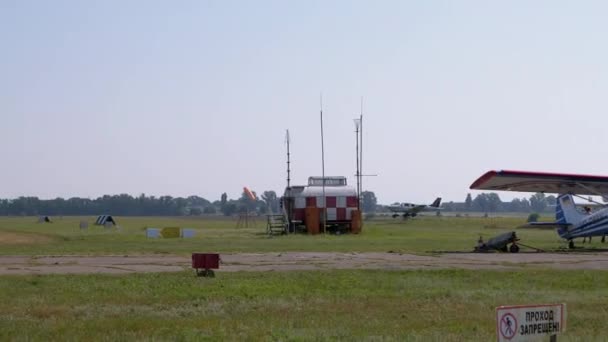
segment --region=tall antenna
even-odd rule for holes
[[[360,163],[359,156],[360,158],[359,151],[359,135],[360,123],[360,119],[354,119],[355,126],[356,140],[356,172],[355,177],[356,175],[357,193],[357,209],[360,210],[361,195],[360,182],[361,177],[360,176]]]
[[[321,138],[322,160],[322,182],[323,204],[323,232],[325,233],[326,229],[327,213],[326,206],[325,179],[324,156],[324,145],[323,122],[323,98],[321,92],[320,97],[320,118]]]
[[[290,138],[289,131],[287,128],[286,132],[286,136],[285,139],[287,147],[287,188],[290,188]]]
[[[363,201],[363,187],[362,180],[364,176],[377,176],[377,174],[363,174],[363,168],[362,170],[363,160],[363,97],[361,97],[361,102],[360,115],[358,119],[355,119],[355,122],[357,130],[357,164],[358,198],[358,207],[361,211],[361,205]],[[361,228],[364,224],[363,220],[361,222]]]
[[[363,96],[361,96],[360,114],[360,118],[359,120],[360,124],[359,147],[360,145],[359,154],[359,189],[361,193],[363,192],[362,177],[363,172],[362,168],[363,162],[363,157],[362,159],[363,153]],[[361,200],[361,198],[358,199]]]

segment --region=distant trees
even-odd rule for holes
[[[105,195],[96,199],[81,198],[77,197],[66,199],[59,198],[48,200],[42,200],[35,197],[22,197],[11,200],[0,200],[0,214],[5,215],[94,215],[105,213],[111,213],[115,215],[183,215],[191,213],[189,209],[193,206],[188,199],[182,198],[173,198],[169,196],[164,196],[157,198],[153,196],[147,197],[145,194],[135,197],[125,194],[118,195]]]
[[[204,211],[197,207],[194,207],[189,209],[189,215],[192,216],[198,216],[202,214],[203,212]]]
[[[203,209],[203,214],[216,214],[217,212],[216,207],[214,206],[208,206]]]
[[[556,202],[555,196],[546,196],[543,194],[533,194],[530,199],[524,198],[515,198],[508,202],[503,202],[497,193],[479,193],[474,198],[471,194],[467,194],[464,202],[447,202],[442,204],[445,212],[524,212],[528,213],[535,212],[546,212],[552,210]]]
[[[228,216],[232,214],[228,211],[230,211],[227,207],[227,195],[225,192],[221,194],[220,205],[220,209],[222,213],[226,216]]]
[[[226,216],[231,216],[236,213],[238,209],[237,204],[232,201],[228,203],[222,208],[222,213]]]
[[[470,193],[468,193],[465,200],[465,205],[464,209],[467,211],[471,211],[473,207],[473,201],[472,197]]]
[[[498,194],[494,193],[480,193],[473,198],[471,194],[467,194],[464,202],[452,202],[444,203],[443,206],[445,211],[480,212],[543,212],[549,210],[556,202],[556,196],[546,196],[541,193],[532,194],[529,199],[525,198],[515,198],[509,202],[502,202]]]
[[[486,212],[493,212],[498,211],[502,204],[502,202],[499,197],[496,193],[483,193],[476,196],[472,203],[472,208],[477,211]],[[466,207],[466,201],[465,204]]]
[[[530,206],[533,212],[542,212],[545,208],[547,205],[546,198],[544,194],[542,193],[536,193],[530,197]]]
[[[530,212],[531,210],[530,203],[527,199],[523,198],[524,199],[514,198],[510,203],[510,210],[508,211],[519,212]]]
[[[368,213],[375,213],[376,211],[377,203],[377,199],[375,193],[371,191],[363,191],[361,194],[361,208],[363,212]]]
[[[272,208],[273,212],[278,212],[279,204],[279,199],[274,191],[264,191],[263,200],[257,199],[252,201],[247,197],[246,201],[243,197],[237,200],[230,200],[226,193],[222,193],[219,200],[213,202],[198,196],[179,197],[165,196],[156,197],[143,194],[135,197],[127,194],[111,195],[105,195],[94,199],[74,197],[67,199],[60,198],[45,200],[34,197],[21,197],[14,199],[0,199],[0,215],[30,216],[43,215],[93,215],[108,214],[126,216],[177,216],[211,214],[221,213],[228,216],[235,214],[242,210],[264,214],[268,213],[268,207]]]
[[[14,199],[0,199],[0,215],[27,215],[31,216],[42,215],[93,215],[106,214],[129,216],[150,216],[154,215],[167,216],[222,214],[228,216],[247,211],[260,214],[280,213],[280,199],[275,191],[263,191],[260,197],[254,193],[255,200],[251,200],[244,192],[238,199],[229,199],[225,192],[221,194],[219,199],[212,202],[204,198],[197,196],[180,197],[164,196],[157,197],[144,194],[134,197],[128,194],[106,195],[94,199],[74,197],[67,199],[59,198],[44,200],[34,197],[21,197]],[[463,202],[447,202],[442,205],[445,212],[546,212],[552,210],[556,202],[555,196],[546,196],[541,193],[534,194],[528,198],[515,198],[508,202],[502,202],[498,194],[494,193],[479,193],[474,197],[468,193]],[[373,213],[382,208],[374,192],[365,190],[361,195],[361,209],[367,213]]]
[[[261,197],[265,204],[266,204],[267,210],[270,213],[279,213],[279,200],[277,197],[276,193],[273,191],[264,191]]]

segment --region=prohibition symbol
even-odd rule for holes
[[[512,339],[515,335],[517,331],[517,321],[515,317],[510,313],[506,313],[501,317],[500,322],[500,332],[503,337],[508,340]]]

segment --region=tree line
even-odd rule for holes
[[[213,202],[198,196],[181,197],[163,196],[158,197],[142,195],[135,197],[127,194],[113,195],[106,195],[94,199],[75,197],[67,199],[60,198],[50,199],[40,199],[36,197],[21,197],[14,199],[0,199],[0,215],[26,216],[49,215],[53,216],[70,215],[95,215],[106,214],[126,216],[177,216],[211,214],[219,214],[230,215],[246,211],[260,213],[279,212],[279,199],[274,191],[264,191],[260,199],[254,192],[255,200],[252,200],[244,194],[237,200],[228,199],[226,193],[221,194],[220,199]]]
[[[474,199],[469,192],[466,197],[464,202],[449,202],[442,204],[444,211],[461,212],[520,212],[537,213],[553,211],[556,204],[556,197],[552,195],[546,196],[542,193],[537,193],[530,196],[530,198],[515,198],[509,202],[503,202],[497,193],[480,193]]]
[[[556,197],[552,195],[546,196],[542,193],[537,193],[530,196],[530,198],[516,198],[508,202],[503,202],[497,193],[480,193],[473,198],[469,192],[463,202],[455,202],[453,201],[441,203],[444,212],[514,212],[537,213],[553,211],[556,204]],[[371,191],[374,201],[365,202],[365,196],[362,197],[362,203],[363,211],[368,213],[379,212],[390,212],[387,205],[375,205],[375,196]]]
[[[67,199],[60,198],[52,199],[40,199],[36,197],[21,197],[14,199],[0,199],[0,215],[26,216],[49,215],[55,216],[62,215],[94,215],[107,214],[127,216],[179,216],[212,214],[229,216],[245,212],[260,214],[272,213],[276,214],[281,213],[280,200],[275,191],[263,191],[260,197],[254,192],[254,201],[243,192],[238,199],[229,199],[226,193],[221,194],[218,200],[213,201],[197,196],[182,197],[162,196],[158,197],[142,195],[135,197],[127,194],[113,195],[106,195],[94,199],[74,197]],[[503,202],[497,193],[481,193],[473,198],[469,193],[463,202],[447,202],[442,204],[444,211],[451,212],[539,212],[550,211],[556,202],[555,196],[546,196],[541,193],[534,194],[528,198],[516,198],[509,202]],[[378,205],[377,197],[373,191],[363,191],[361,197],[361,207],[364,212],[371,213],[378,211],[387,211],[386,206]]]

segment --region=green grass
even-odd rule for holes
[[[450,270],[436,271],[325,271],[250,273],[219,273],[215,279],[197,278],[190,272],[162,274],[138,274],[125,276],[93,275],[2,276],[0,282],[0,340],[147,340],[362,340],[435,341],[490,341],[495,339],[495,306],[531,303],[566,303],[568,311],[568,329],[561,341],[582,341],[605,340],[605,321],[607,316],[608,298],[605,285],[608,281],[608,271],[519,271],[513,272]]]
[[[608,317],[607,271],[560,271],[523,268],[516,271],[423,270],[417,271],[356,270],[289,272],[255,272],[219,273],[216,279],[197,278],[190,272],[154,274],[102,275],[0,276],[0,340],[235,340],[303,340],[490,341],[495,339],[495,307],[501,305],[565,302],[568,306],[568,331],[560,341],[605,341],[605,322]],[[85,232],[78,229],[79,217],[56,218],[53,224],[38,224],[35,218],[0,218],[0,255],[115,254],[165,253],[187,255],[194,251],[244,252],[313,251],[362,252],[366,251],[428,253],[440,251],[470,251],[481,234],[485,239],[522,225],[524,218],[421,217],[407,222],[387,219],[366,222],[363,233],[358,235],[293,235],[267,238],[263,222],[258,222],[257,228],[235,228],[236,222],[230,219],[174,218],[161,217],[117,218],[121,230],[106,230],[92,225]],[[552,230],[518,229],[518,234],[526,244],[551,250],[564,245]],[[192,239],[147,239],[143,231],[146,226],[154,227],[177,226],[196,229],[198,235]],[[602,247],[597,238],[591,246]]]
[[[525,219],[520,217],[490,218],[422,217],[407,221],[386,219],[367,221],[362,234],[337,236],[329,235],[308,236],[301,235],[278,236],[270,238],[265,234],[265,222],[258,220],[256,228],[235,228],[236,220],[222,219],[151,217],[117,217],[121,230],[106,230],[102,227],[91,225],[87,231],[79,230],[79,221],[84,218],[72,217],[54,218],[54,223],[39,225],[33,217],[20,218],[0,218],[0,254],[6,255],[77,254],[119,254],[152,253],[188,254],[195,251],[240,252],[320,251],[354,252],[377,251],[381,252],[392,251],[419,253],[429,253],[435,251],[471,251],[480,235],[486,239],[521,225]],[[554,249],[565,245],[553,230],[519,229],[518,234],[524,243],[541,248]],[[192,239],[146,239],[144,227],[177,226],[195,228],[197,235]],[[13,241],[14,236],[6,237],[8,233],[19,235],[19,241]],[[592,246],[602,247],[597,238]],[[90,223],[95,218],[88,217]]]

